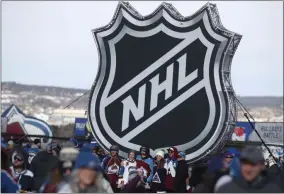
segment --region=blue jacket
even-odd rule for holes
[[[141,155],[137,155],[136,159],[138,160],[142,160],[148,164],[151,170],[150,176],[147,178],[147,182],[150,183],[152,182],[153,173],[154,169],[153,166],[154,168],[154,162],[152,158],[151,157],[145,158],[147,159],[142,159]]]
[[[19,192],[19,186],[10,175],[9,173],[4,170],[1,170],[1,193],[14,193]]]

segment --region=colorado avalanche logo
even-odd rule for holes
[[[8,121],[7,122],[7,133],[14,133],[20,135],[42,135],[48,137],[52,137],[53,135],[53,131],[51,127],[48,124],[41,120],[30,116],[26,116],[17,106],[13,105],[3,112],[2,117],[6,117]],[[50,138],[51,139],[46,139],[45,142],[41,142],[46,144],[51,143],[52,139]],[[29,138],[32,140],[35,138]]]
[[[100,60],[98,76],[92,89],[91,94],[88,114],[95,138],[106,150],[115,143],[120,146],[120,155],[126,158],[129,150],[134,150],[138,151],[141,145],[146,145],[151,148],[152,155],[159,149],[163,149],[174,146],[186,153],[186,160],[193,161],[201,158],[217,147],[234,125],[235,117],[233,90],[230,83],[230,66],[233,55],[241,39],[241,35],[228,31],[221,25],[217,9],[215,5],[208,3],[192,16],[188,17],[182,17],[171,4],[163,3],[150,16],[141,16],[129,3],[119,2],[115,15],[111,23],[104,27],[92,31],[98,47]]]

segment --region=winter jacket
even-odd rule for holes
[[[174,180],[176,176],[177,161],[175,158],[174,160],[169,158],[167,159],[166,160],[164,168],[166,169],[167,173],[165,183],[166,190],[171,191],[175,190],[174,189]]]
[[[155,192],[160,192],[165,191],[165,186],[166,174],[167,172],[165,168],[164,169],[164,165],[162,168],[158,168],[158,163],[155,163],[153,170],[153,174],[151,186],[151,191],[157,193]]]
[[[141,178],[138,174],[136,177],[131,180],[123,187],[122,192],[123,193],[145,193],[146,191],[146,190],[143,183],[139,184],[141,185],[136,185],[140,182],[138,181],[141,181]]]
[[[119,173],[119,177],[123,179],[125,185],[126,183],[127,185],[128,180],[129,168],[132,167],[137,167],[137,163],[136,160],[132,161],[131,162],[128,158],[128,160],[124,160],[122,161],[122,165],[120,167]]]
[[[206,172],[207,168],[207,166],[203,166],[199,167],[193,167],[192,170],[191,174],[190,181],[189,183],[191,188],[194,188],[201,183],[203,178],[203,174]]]
[[[21,172],[16,172],[13,167],[10,167],[11,172],[14,177],[15,177],[17,182],[20,186],[21,190],[28,191],[33,191],[33,188],[34,176],[32,172],[26,169]]]
[[[270,166],[267,170],[268,175],[275,178],[281,171],[277,164],[274,164]]]
[[[280,189],[281,188],[283,194],[284,192],[284,186],[283,182],[284,178],[284,169],[282,169],[282,170],[278,175],[276,178],[276,184],[279,185]]]
[[[185,160],[181,160],[177,162],[176,176],[174,180],[174,191],[177,193],[185,193],[187,192],[186,185],[186,179],[189,178],[188,169],[189,168],[188,165]]]
[[[195,193],[212,193],[214,192],[214,188],[219,178],[225,175],[228,175],[229,172],[227,171],[222,171],[212,172],[208,171],[202,175],[202,182],[195,187],[194,190]]]
[[[226,184],[222,186],[218,189],[217,188],[216,193],[281,193],[281,190],[276,183],[269,181],[267,177],[259,175],[257,178],[254,182],[250,183],[249,183],[242,178],[233,178],[232,181],[231,181]]]
[[[49,174],[54,168],[58,166],[59,162],[59,159],[56,157],[52,155],[51,155],[46,151],[41,151],[34,157],[31,163],[31,169],[29,169],[33,172],[34,176],[34,190],[38,191],[42,185],[45,181]]]
[[[117,184],[119,177],[119,172],[121,161],[122,160],[118,157],[115,157],[107,156],[103,159],[102,163],[102,167],[104,170],[112,187],[112,190],[117,191]]]
[[[39,193],[55,193],[57,192],[57,188],[60,183],[59,182],[60,179],[58,179],[58,181],[51,180],[53,179],[50,177],[49,176],[40,188],[38,192]],[[65,177],[63,177],[61,181],[64,182],[62,181],[69,180]]]
[[[58,193],[113,193],[111,186],[108,181],[104,179],[102,173],[98,173],[94,185],[93,185],[88,188],[84,190],[80,189],[78,186],[78,173],[75,169],[72,173],[72,177],[68,182],[64,182],[58,186],[57,194]]]
[[[152,158],[151,157],[143,158],[142,159],[141,155],[137,155],[136,159],[139,160],[141,160],[145,162],[149,165],[151,171],[150,174],[147,179],[147,183],[151,183],[153,175],[153,170],[154,162]]]
[[[146,162],[142,160],[136,160],[137,166],[136,164],[137,170],[141,170],[143,173],[143,178],[147,180],[148,180],[149,176],[152,174],[152,170],[150,168],[149,164]]]
[[[5,170],[1,170],[1,193],[14,193],[18,192],[20,188],[19,189],[19,185],[15,182],[13,177],[6,171]]]

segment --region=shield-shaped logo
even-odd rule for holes
[[[152,155],[158,150],[174,146],[185,152],[187,161],[194,161],[203,157],[216,148],[223,141],[235,120],[234,94],[230,82],[230,65],[235,51],[241,39],[241,35],[226,30],[221,24],[216,6],[209,3],[204,6],[193,15],[189,17],[183,17],[171,4],[163,3],[151,14],[147,16],[141,16],[129,3],[119,2],[114,18],[107,26],[92,31],[99,50],[99,71],[91,92],[88,115],[95,137],[101,146],[108,150],[112,144],[120,145],[120,155],[126,157],[129,150],[138,150],[142,145],[150,148]]]

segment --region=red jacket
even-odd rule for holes
[[[142,160],[136,160],[137,165],[137,169],[144,169],[142,170],[146,171],[146,177],[149,177],[151,172],[151,170],[149,164]]]

